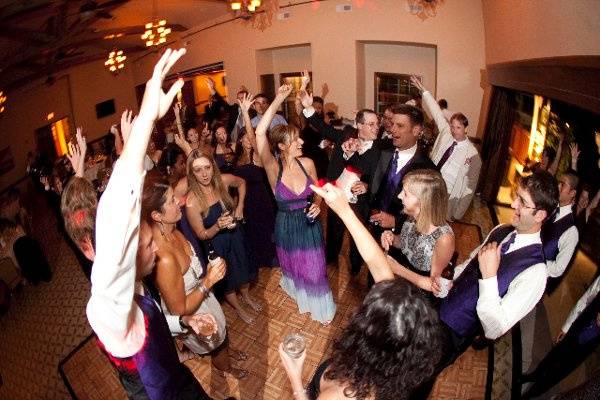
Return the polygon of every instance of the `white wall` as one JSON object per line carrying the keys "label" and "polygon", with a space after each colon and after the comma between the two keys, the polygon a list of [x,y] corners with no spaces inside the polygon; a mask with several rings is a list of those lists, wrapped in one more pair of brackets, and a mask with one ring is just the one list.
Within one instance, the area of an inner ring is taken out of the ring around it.
{"label": "white wall", "polygon": [[367,108],[374,109],[374,80],[375,72],[410,74],[414,74],[422,76],[424,85],[435,97],[436,91],[436,49],[432,47],[398,43],[364,43],[364,50],[365,76],[364,82],[365,92],[365,98],[364,102]]}
{"label": "white wall", "polygon": [[485,24],[486,62],[490,64],[536,58],[579,55],[600,55],[600,0],[500,0],[483,0],[483,12]]}

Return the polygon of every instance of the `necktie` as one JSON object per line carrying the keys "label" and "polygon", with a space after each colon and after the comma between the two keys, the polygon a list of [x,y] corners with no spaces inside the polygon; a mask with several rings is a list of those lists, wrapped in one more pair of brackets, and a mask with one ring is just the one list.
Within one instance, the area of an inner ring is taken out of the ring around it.
{"label": "necktie", "polygon": [[457,143],[458,142],[454,141],[451,146],[450,145],[446,151],[445,151],[437,165],[438,169],[441,170],[443,166],[447,161],[451,155]]}
{"label": "necktie", "polygon": [[508,240],[501,245],[501,254],[504,255],[508,250],[510,246],[514,243],[516,235],[516,232],[513,232],[509,238],[509,240]]}
{"label": "necktie", "polygon": [[398,152],[396,151],[395,150],[390,167],[391,176],[393,176],[397,174],[398,156]]}

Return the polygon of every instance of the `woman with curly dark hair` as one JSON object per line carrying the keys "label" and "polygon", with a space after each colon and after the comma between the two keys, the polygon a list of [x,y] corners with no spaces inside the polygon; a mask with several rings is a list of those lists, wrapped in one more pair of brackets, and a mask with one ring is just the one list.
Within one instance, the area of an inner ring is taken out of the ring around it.
{"label": "woman with curly dark hair", "polygon": [[319,366],[307,390],[303,389],[301,377],[305,354],[296,360],[287,355],[281,345],[279,351],[281,360],[291,382],[295,399],[378,399],[408,399],[422,383],[429,381],[440,358],[442,345],[442,332],[437,314],[423,294],[414,286],[401,279],[395,280],[384,253],[350,208],[342,191],[327,183],[323,188],[311,186],[313,190],[325,199],[330,208],[337,213],[347,226],[376,282],[334,345],[332,357]]}

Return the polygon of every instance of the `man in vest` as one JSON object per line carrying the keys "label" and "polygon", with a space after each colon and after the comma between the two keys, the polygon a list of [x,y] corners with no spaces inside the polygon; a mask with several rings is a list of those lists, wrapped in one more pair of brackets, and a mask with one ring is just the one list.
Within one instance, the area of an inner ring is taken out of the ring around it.
{"label": "man in vest", "polygon": [[511,205],[514,210],[511,225],[501,225],[494,228],[483,243],[471,253],[469,258],[455,269],[453,286],[448,295],[441,303],[439,315],[446,332],[446,344],[439,370],[452,363],[469,345],[474,337],[482,333],[489,339],[496,339],[505,333],[530,312],[543,295],[547,277],[546,267],[540,235],[542,224],[557,206],[558,198],[556,181],[549,173],[543,172],[533,174],[520,180],[515,198]]}
{"label": "man in vest", "polygon": [[124,148],[98,206],[80,193],[86,187],[84,179],[78,176],[67,185],[63,194],[62,212],[70,235],[84,254],[94,262],[91,277],[92,288],[86,311],[89,323],[97,336],[101,346],[107,353],[129,398],[134,399],[210,399],[188,368],[180,363],[169,326],[185,331],[191,327],[197,333],[215,332],[214,318],[209,315],[171,317],[167,320],[156,302],[144,289],[141,280],[153,271],[156,248],[148,224],[140,224],[141,194],[145,175],[143,161],[154,123],[168,111],[175,95],[184,83],[179,79],[166,94],[162,90],[162,83],[172,65],[185,53],[184,49],[173,51],[167,49],[156,65],[152,77],[147,84],[139,115],[128,137]]}
{"label": "man in vest", "polygon": [[527,399],[540,396],[567,376],[585,360],[588,356],[594,352],[600,342],[600,284],[600,277],[597,277],[579,300],[567,318],[557,338],[557,343],[538,365],[534,372],[523,377],[524,382],[530,381],[534,383],[528,388],[522,398]]}
{"label": "man in vest", "polygon": [[541,231],[541,235],[549,279],[547,292],[552,292],[558,285],[573,256],[579,237],[575,222],[573,211],[574,202],[576,198],[579,179],[574,171],[569,171],[562,174],[558,180],[559,207],[543,226]]}

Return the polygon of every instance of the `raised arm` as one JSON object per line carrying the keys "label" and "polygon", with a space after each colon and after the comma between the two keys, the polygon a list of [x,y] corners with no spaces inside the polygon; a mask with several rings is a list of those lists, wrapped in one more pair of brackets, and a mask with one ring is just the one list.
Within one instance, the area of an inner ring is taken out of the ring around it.
{"label": "raised arm", "polygon": [[573,171],[577,171],[577,166],[580,153],[580,151],[577,143],[574,142],[570,144],[571,164],[571,168]]}
{"label": "raised arm", "polygon": [[85,160],[87,147],[85,138],[82,134],[82,128],[78,127],[76,130],[76,144],[70,141],[68,145],[69,149],[67,156],[75,172],[75,176],[82,178],[84,177],[85,167]]}
{"label": "raised arm", "polygon": [[564,136],[560,136],[559,141],[559,143],[556,151],[556,155],[552,163],[548,168],[548,172],[554,176],[557,172],[560,161],[562,155],[562,151],[564,142]]}
{"label": "raised arm", "polygon": [[254,128],[252,126],[251,119],[249,113],[250,108],[254,102],[254,96],[250,93],[246,93],[242,100],[238,100],[238,101],[244,122],[244,127],[247,135],[252,145],[254,150],[258,153]]}
{"label": "raised arm", "polygon": [[92,293],[87,310],[88,318],[92,327],[110,352],[117,357],[129,356],[139,350],[145,336],[144,320],[141,312],[133,301],[136,273],[136,258],[140,228],[140,199],[144,176],[143,161],[154,121],[166,113],[177,91],[183,82],[175,83],[166,95],[162,90],[161,85],[171,66],[184,54],[185,50],[173,51],[168,49],[156,64],[152,78],[148,81],[140,109],[140,114],[134,125],[105,191],[98,206],[96,222],[96,254],[92,271]]}
{"label": "raised arm", "polygon": [[184,83],[182,79],[178,79],[171,87],[166,94],[162,89],[162,83],[168,72],[178,59],[187,51],[184,49],[175,50],[167,49],[161,58],[155,66],[151,79],[147,82],[142,103],[138,117],[133,125],[129,139],[124,139],[126,143],[120,159],[124,163],[135,169],[141,173],[144,171],[143,161],[155,121],[165,115],[171,105],[176,94],[182,87]]}
{"label": "raised arm", "polygon": [[277,95],[265,113],[257,126],[255,131],[258,151],[258,154],[265,169],[270,176],[270,180],[276,172],[277,166],[277,161],[271,152],[267,136],[267,131],[273,118],[275,115],[277,110],[283,102],[289,95],[292,89],[292,85],[284,84],[278,90]]}
{"label": "raised arm", "polygon": [[412,84],[419,90],[422,96],[422,100],[423,108],[428,115],[433,119],[438,129],[439,133],[431,151],[432,157],[440,151],[440,145],[445,150],[447,147],[447,141],[452,140],[451,131],[448,122],[445,118],[439,105],[433,96],[416,76],[412,75],[410,79]]}
{"label": "raised arm", "polygon": [[321,188],[311,184],[312,189],[325,200],[328,205],[342,220],[352,236],[360,253],[374,278],[375,282],[386,280],[394,279],[394,275],[388,264],[387,258],[382,250],[367,229],[360,221],[354,212],[350,207],[342,190],[328,183]]}

